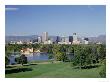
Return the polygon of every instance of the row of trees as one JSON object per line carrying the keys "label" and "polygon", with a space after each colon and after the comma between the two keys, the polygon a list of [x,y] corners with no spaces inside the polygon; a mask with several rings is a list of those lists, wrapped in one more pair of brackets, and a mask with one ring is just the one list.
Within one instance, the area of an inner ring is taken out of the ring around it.
{"label": "row of trees", "polygon": [[17,52],[21,52],[19,51],[23,48],[34,48],[34,50],[38,49],[42,52],[47,52],[51,53],[52,52],[51,49],[53,46],[52,44],[48,45],[47,43],[47,45],[41,44],[6,44],[5,49],[6,52],[8,53]]}
{"label": "row of trees", "polygon": [[104,60],[106,56],[106,52],[105,45],[83,45],[81,46],[77,46],[74,51],[73,65],[76,66],[76,65],[80,67],[80,68],[83,67],[87,67],[89,65],[96,63],[98,63]]}
{"label": "row of trees", "polygon": [[30,45],[24,44],[19,45],[17,44],[7,44],[5,48],[6,56],[7,59],[10,55],[10,53],[15,52],[21,52],[19,51],[23,48],[34,48],[34,50],[38,49],[42,52],[45,52],[53,55],[50,56],[54,57],[55,60],[62,61],[68,61],[68,60],[73,62],[73,65],[78,65],[82,66],[94,63],[97,63],[105,59],[106,55],[106,46],[101,44],[102,45],[95,45],[97,44],[93,45],[94,44],[90,45],[67,45],[51,44],[28,44]]}

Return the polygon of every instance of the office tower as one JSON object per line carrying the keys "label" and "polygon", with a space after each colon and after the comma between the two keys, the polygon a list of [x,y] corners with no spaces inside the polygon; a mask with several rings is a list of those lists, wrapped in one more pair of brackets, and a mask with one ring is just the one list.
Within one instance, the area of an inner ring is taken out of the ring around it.
{"label": "office tower", "polygon": [[42,42],[48,41],[48,32],[43,32],[42,38]]}
{"label": "office tower", "polygon": [[68,43],[69,43],[69,37],[65,37],[65,42]]}
{"label": "office tower", "polygon": [[41,43],[42,40],[40,36],[38,38],[38,43]]}
{"label": "office tower", "polygon": [[69,36],[69,42],[73,42],[73,36]]}
{"label": "office tower", "polygon": [[84,38],[84,44],[89,44],[89,39],[88,38]]}
{"label": "office tower", "polygon": [[63,37],[65,36],[61,37],[61,42],[65,42],[65,37]]}
{"label": "office tower", "polygon": [[77,41],[78,39],[77,38],[77,34],[75,33],[73,33],[73,41]]}
{"label": "office tower", "polygon": [[56,43],[60,42],[60,37],[58,35],[56,38]]}
{"label": "office tower", "polygon": [[73,44],[80,44],[80,41],[78,41],[78,38],[76,33],[73,33]]}

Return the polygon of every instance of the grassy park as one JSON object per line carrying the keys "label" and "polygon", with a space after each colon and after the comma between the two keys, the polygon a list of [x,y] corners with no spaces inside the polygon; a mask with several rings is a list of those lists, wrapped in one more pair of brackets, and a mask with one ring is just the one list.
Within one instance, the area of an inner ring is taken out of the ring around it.
{"label": "grassy park", "polygon": [[[50,53],[52,53],[48,55],[49,59],[50,60],[42,61],[43,60],[39,61],[37,60],[29,62],[27,61],[27,57],[24,55],[23,54],[16,58],[16,64],[9,64],[9,58],[11,54],[10,55],[9,51],[15,51],[20,49],[26,45],[6,45],[6,49],[5,64],[5,70],[6,78],[40,78],[38,77],[47,78],[45,77],[50,78],[105,78],[106,76],[106,49],[105,45],[56,45],[58,44],[52,45],[46,45],[39,44],[35,45],[27,45],[29,48],[29,46],[33,46],[35,50],[36,48],[37,50],[36,46],[43,46],[39,48],[42,52]],[[54,58],[54,60],[52,59],[50,58]]]}
{"label": "grassy park", "polygon": [[43,63],[45,62],[39,62],[35,64],[35,63],[33,64],[21,66],[21,65],[10,66],[6,68],[7,71],[14,70],[16,71],[16,69],[20,69],[19,70],[21,69],[21,71],[17,71],[17,72],[18,73],[14,73],[14,71],[11,72],[6,74],[6,78],[42,78],[40,77],[45,78],[100,78],[99,71],[101,67],[101,66],[95,68],[89,69],[78,69],[72,68],[70,63],[66,62],[58,62],[52,63],[48,61],[48,64],[47,62]]}

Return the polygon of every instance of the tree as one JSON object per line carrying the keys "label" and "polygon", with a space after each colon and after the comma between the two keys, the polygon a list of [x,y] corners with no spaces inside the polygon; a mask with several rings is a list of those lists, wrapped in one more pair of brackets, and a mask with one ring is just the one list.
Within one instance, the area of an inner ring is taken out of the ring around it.
{"label": "tree", "polygon": [[104,78],[106,77],[106,60],[103,60],[101,69],[100,70],[99,75]]}
{"label": "tree", "polygon": [[90,47],[92,47],[92,54],[91,52],[92,56],[92,63],[94,64],[98,62],[98,58],[96,57],[98,57],[97,52],[97,47],[98,46],[94,45]]}
{"label": "tree", "polygon": [[5,56],[5,65],[8,65],[9,64],[9,60],[7,56]]}
{"label": "tree", "polygon": [[60,48],[59,45],[55,44],[54,43],[52,51],[54,55],[55,59],[56,60],[60,60],[59,57],[60,53],[59,55]]}
{"label": "tree", "polygon": [[65,62],[68,58],[67,59],[66,50],[66,46],[64,45],[60,45],[54,44],[54,46],[52,50],[52,51],[54,55],[56,60]]}
{"label": "tree", "polygon": [[21,58],[20,57],[16,57],[15,60],[15,61],[17,64],[21,64]]}
{"label": "tree", "polygon": [[27,57],[26,56],[22,54],[20,57],[20,62],[23,66],[23,64],[27,64]]}
{"label": "tree", "polygon": [[51,59],[55,58],[54,57],[54,55],[52,54],[48,54],[48,58]]}
{"label": "tree", "polygon": [[82,46],[76,46],[75,49],[73,61],[73,66],[79,66],[81,69],[82,64],[83,66],[84,60],[83,62],[84,56],[83,58],[84,55],[82,50],[84,50],[80,47]]}
{"label": "tree", "polygon": [[23,64],[21,65],[26,64],[27,64],[27,57],[26,56],[22,54],[20,57],[15,58],[15,61],[19,64]]}
{"label": "tree", "polygon": [[92,63],[93,56],[92,51],[92,50],[91,46],[87,45],[84,47],[85,60],[85,68],[87,65],[91,65]]}
{"label": "tree", "polygon": [[42,45],[40,48],[40,51],[43,52],[47,53],[49,48],[48,45],[44,44],[46,45]]}
{"label": "tree", "polygon": [[74,47],[69,45],[66,50],[66,53],[69,61],[73,61],[72,60],[74,56]]}
{"label": "tree", "polygon": [[5,65],[8,65],[10,61],[9,59],[10,53],[9,55],[8,50],[5,46]]}
{"label": "tree", "polygon": [[106,56],[106,51],[105,46],[101,44],[101,45],[98,46],[97,49],[98,58],[101,60],[104,60]]}
{"label": "tree", "polygon": [[81,67],[85,68],[89,65],[93,64],[92,63],[92,60],[93,56],[91,46],[87,45],[78,45],[80,46],[76,46],[75,48],[73,62],[74,67],[75,66],[79,66],[79,68],[83,68]]}

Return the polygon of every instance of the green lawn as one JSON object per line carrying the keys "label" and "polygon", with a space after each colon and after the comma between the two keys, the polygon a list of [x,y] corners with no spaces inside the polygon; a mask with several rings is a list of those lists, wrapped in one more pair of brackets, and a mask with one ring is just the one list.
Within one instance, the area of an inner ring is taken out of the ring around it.
{"label": "green lawn", "polygon": [[65,63],[59,62],[61,63],[55,63],[51,64],[53,63],[45,64],[32,65],[26,66],[21,66],[10,68],[5,68],[7,69],[11,69],[20,67],[20,68],[24,67],[25,68],[30,68],[33,70],[29,71],[22,72],[16,73],[6,74],[6,78],[100,78],[99,71],[100,67],[96,68],[88,69],[81,69],[83,70],[77,69],[73,69],[70,64],[71,63]]}

